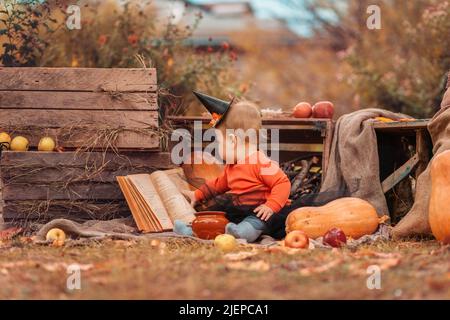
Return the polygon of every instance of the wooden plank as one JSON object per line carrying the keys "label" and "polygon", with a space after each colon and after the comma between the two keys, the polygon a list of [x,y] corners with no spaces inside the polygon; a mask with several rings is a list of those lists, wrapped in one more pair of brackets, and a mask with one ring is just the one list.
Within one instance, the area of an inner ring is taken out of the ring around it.
{"label": "wooden plank", "polygon": [[[298,126],[306,126],[305,129],[312,129],[316,128],[319,130],[325,127],[327,123],[333,122],[331,119],[311,118],[304,119],[289,117],[282,117],[278,118],[263,118],[262,120],[263,126],[283,125],[284,126],[289,125],[293,125],[297,130]],[[191,124],[195,121],[200,121],[203,123],[209,123],[211,119],[210,117],[196,116],[169,116],[167,119],[175,124],[182,125]]]}
{"label": "wooden plank", "polygon": [[419,161],[419,157],[417,153],[415,155],[399,168],[382,182],[382,189],[384,193],[388,192],[391,189],[410,174]]}
{"label": "wooden plank", "polygon": [[120,128],[139,128],[158,127],[158,112],[152,111],[115,111],[97,110],[88,112],[79,110],[11,110],[0,109],[0,127],[6,127],[17,128],[28,126],[37,126],[45,128],[51,128],[72,127],[96,125],[101,127]]}
{"label": "wooden plank", "polygon": [[74,132],[69,129],[62,128],[60,129],[37,129],[18,130],[13,133],[16,135],[21,135],[29,138],[30,144],[30,150],[37,150],[40,137],[48,135],[54,138],[57,142],[58,146],[63,147],[67,150],[81,149],[84,151],[92,151],[96,150],[111,151],[113,146],[118,149],[123,150],[158,150],[160,144],[159,137],[149,132],[137,132],[132,129],[119,132],[115,138],[109,141],[114,143],[109,143],[107,138],[100,138],[97,142],[93,141],[98,138],[98,134],[94,130]]}
{"label": "wooden plank", "polygon": [[89,167],[84,168],[60,167],[14,167],[8,168],[1,166],[4,171],[2,174],[2,180],[4,185],[29,183],[36,184],[43,184],[55,182],[108,182],[112,183],[116,181],[116,177],[126,175],[150,173],[158,169],[154,167],[138,167],[136,168],[130,167],[111,170],[107,168]]}
{"label": "wooden plank", "polygon": [[430,157],[429,134],[427,130],[417,130],[416,135],[416,150],[419,160],[417,166],[417,168],[415,174],[416,178],[424,171],[425,171],[427,167],[430,160]]}
{"label": "wooden plank", "polygon": [[323,144],[314,144],[300,143],[294,144],[280,143],[277,145],[269,146],[269,150],[289,151],[308,152],[323,152]]}
{"label": "wooden plank", "polygon": [[[269,151],[287,151],[308,152],[312,152],[316,153],[319,152],[323,152],[323,144],[319,143],[320,144],[298,143],[279,143],[276,145],[272,145],[268,144],[268,147]],[[212,142],[204,142],[202,145],[203,149],[204,148],[210,144]],[[193,145],[192,148],[193,150]]]}
{"label": "wooden plank", "polygon": [[156,91],[156,69],[152,68],[145,69],[111,68],[38,68],[26,67],[20,68],[4,67],[0,69],[0,90],[23,91],[34,90],[43,91],[110,91],[145,92]]}
{"label": "wooden plank", "polygon": [[[292,126],[270,126],[273,128],[268,128],[268,126],[264,126],[263,129],[267,129],[267,135],[269,142],[273,133],[275,133],[271,131],[274,129],[278,131],[278,137],[280,142],[287,143],[296,143],[300,142],[305,143],[323,143],[324,138],[322,135],[322,130],[317,130],[312,127],[304,128],[292,128]],[[204,135],[207,128],[202,129],[202,135]],[[189,134],[193,135],[192,129]],[[173,132],[174,136],[177,136],[175,132]],[[191,129],[193,128],[186,128]]]}
{"label": "wooden plank", "polygon": [[81,183],[79,184],[74,184],[67,187],[59,185],[44,185],[22,184],[17,184],[5,185],[3,189],[3,198],[4,202],[12,200],[16,201],[23,200],[123,200],[123,195],[117,183]]}
{"label": "wooden plank", "polygon": [[124,217],[128,217],[130,213],[128,206],[125,201],[117,201],[109,203],[93,202],[86,201],[75,203],[65,203],[61,201],[46,202],[34,201],[8,201],[4,207],[3,217],[6,222],[15,221],[22,224],[30,220],[44,223],[53,219],[62,218],[78,221],[97,220],[107,220]]}
{"label": "wooden plank", "polygon": [[173,167],[170,161],[170,153],[166,152],[151,152],[143,151],[114,153],[110,152],[105,153],[101,152],[39,152],[35,151],[21,152],[3,151],[1,159],[1,167],[7,169],[13,167],[23,166],[32,167],[51,167],[60,166],[77,168],[92,167],[106,167],[111,170],[123,168],[140,167],[155,167],[161,169],[168,169]]}
{"label": "wooden plank", "polygon": [[58,109],[81,110],[158,110],[157,97],[157,93],[121,93],[113,94],[97,92],[61,92],[57,91],[52,93],[40,91],[0,91],[0,109]]}
{"label": "wooden plank", "polygon": [[314,125],[306,124],[281,124],[283,125],[277,124],[267,124],[263,123],[263,128],[267,129],[271,129],[299,131],[301,130],[306,131],[321,131],[319,130],[321,129]]}
{"label": "wooden plank", "polygon": [[421,119],[419,120],[407,122],[373,122],[373,127],[378,131],[396,131],[396,132],[404,130],[408,130],[427,129],[427,124],[428,126],[429,119]]}
{"label": "wooden plank", "polygon": [[324,131],[323,136],[323,142],[322,163],[322,182],[326,174],[328,168],[331,151],[331,149],[333,138],[334,128],[334,124],[330,122]]}
{"label": "wooden plank", "polygon": [[0,128],[14,135],[23,135],[29,139],[31,148],[36,147],[41,137],[47,135],[55,138],[60,146],[71,148],[85,147],[105,149],[110,142],[114,142],[114,146],[118,148],[137,149],[150,149],[159,147],[159,138],[151,128],[158,128],[158,111],[105,111],[57,110],[22,110],[14,112],[6,109],[0,109]]}

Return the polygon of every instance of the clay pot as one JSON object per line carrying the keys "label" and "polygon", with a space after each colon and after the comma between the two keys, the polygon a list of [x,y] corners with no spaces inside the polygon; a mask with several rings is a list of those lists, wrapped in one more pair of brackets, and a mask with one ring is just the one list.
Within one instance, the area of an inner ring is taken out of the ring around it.
{"label": "clay pot", "polygon": [[225,212],[217,211],[205,211],[201,212],[197,212],[195,220],[192,223],[192,228],[195,236],[202,239],[209,240],[213,240],[217,236],[225,233],[225,227],[229,221],[225,216]]}

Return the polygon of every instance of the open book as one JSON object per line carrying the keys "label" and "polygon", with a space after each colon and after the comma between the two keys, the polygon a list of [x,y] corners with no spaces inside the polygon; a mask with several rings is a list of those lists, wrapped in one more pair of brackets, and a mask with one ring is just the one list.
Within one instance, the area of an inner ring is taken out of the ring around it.
{"label": "open book", "polygon": [[180,220],[189,223],[195,218],[195,211],[180,191],[181,189],[190,189],[181,168],[162,171],[156,171],[150,174],[140,174],[116,177],[139,230],[143,232],[158,232],[173,230],[173,221]]}

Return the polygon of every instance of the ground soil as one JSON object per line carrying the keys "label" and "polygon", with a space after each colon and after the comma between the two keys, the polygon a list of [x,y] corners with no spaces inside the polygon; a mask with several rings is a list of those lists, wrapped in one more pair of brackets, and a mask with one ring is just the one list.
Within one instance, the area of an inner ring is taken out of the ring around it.
{"label": "ground soil", "polygon": [[[432,241],[410,242],[386,242],[361,247],[356,250],[343,249],[327,250],[323,249],[292,251],[281,249],[264,250],[251,247],[242,247],[230,255],[225,255],[213,246],[177,240],[171,240],[167,242],[147,241],[142,242],[110,240],[79,246],[67,245],[58,247],[28,243],[26,237],[0,242],[0,299],[192,299],[450,299],[450,248]],[[80,268],[80,289],[71,289],[67,287],[68,276],[73,275],[68,267],[75,262]],[[368,289],[375,284],[372,270],[380,270],[380,288]]]}

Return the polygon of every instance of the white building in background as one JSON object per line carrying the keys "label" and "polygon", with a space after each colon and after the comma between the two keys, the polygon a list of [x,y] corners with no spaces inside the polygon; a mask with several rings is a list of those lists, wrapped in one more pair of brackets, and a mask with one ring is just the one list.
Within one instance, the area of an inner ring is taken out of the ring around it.
{"label": "white building in background", "polygon": [[275,45],[282,44],[287,45],[298,41],[299,37],[290,30],[283,21],[275,19],[262,19],[258,18],[253,9],[251,2],[247,0],[223,1],[203,1],[199,4],[188,0],[155,0],[154,4],[158,12],[160,19],[172,19],[173,22],[191,24],[195,21],[198,14],[201,13],[202,19],[198,27],[193,34],[191,45],[200,47],[205,46],[219,46],[225,41],[233,44],[232,35],[254,27],[270,31],[278,36],[274,38],[270,36],[266,41],[273,41]]}

